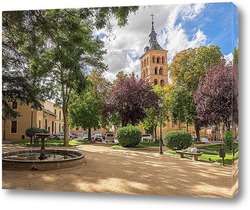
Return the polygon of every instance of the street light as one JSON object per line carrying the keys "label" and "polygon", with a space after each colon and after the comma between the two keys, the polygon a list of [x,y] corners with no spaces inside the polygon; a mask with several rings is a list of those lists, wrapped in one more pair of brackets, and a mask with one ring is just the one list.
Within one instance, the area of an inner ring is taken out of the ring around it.
{"label": "street light", "polygon": [[158,101],[158,105],[160,113],[160,133],[159,148],[160,146],[159,153],[162,154],[163,154],[162,147],[163,143],[162,136],[162,115],[163,101],[161,97]]}
{"label": "street light", "polygon": [[30,143],[30,147],[32,145],[33,131],[33,116],[34,108],[32,104],[31,109],[31,132]]}

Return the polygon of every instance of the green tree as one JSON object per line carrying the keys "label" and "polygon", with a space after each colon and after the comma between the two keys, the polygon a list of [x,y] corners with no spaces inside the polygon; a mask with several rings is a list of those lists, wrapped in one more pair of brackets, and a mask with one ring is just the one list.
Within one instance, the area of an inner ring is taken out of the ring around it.
{"label": "green tree", "polygon": [[88,82],[89,84],[86,91],[83,92],[79,95],[75,94],[72,98],[69,109],[70,123],[71,126],[80,126],[84,128],[84,129],[88,129],[88,135],[89,141],[91,138],[91,128],[96,128],[103,127],[102,110],[104,101],[105,101],[108,95],[108,92],[111,87],[111,83],[107,79],[102,76],[101,72],[93,70],[88,77]]}
{"label": "green tree", "polygon": [[[21,11],[6,12],[14,17],[21,33],[20,38],[21,40],[18,49],[27,59],[33,77],[36,78],[40,86],[49,88],[50,97],[54,97],[57,103],[61,104],[63,108],[64,128],[64,145],[68,147],[68,110],[71,93],[75,92],[79,94],[86,88],[86,73],[90,71],[94,68],[99,71],[107,70],[107,66],[103,63],[104,45],[98,38],[93,36],[93,31],[96,27],[98,29],[107,26],[111,29],[109,19],[114,15],[118,21],[118,25],[121,26],[127,23],[127,17],[130,12],[135,12],[139,7],[114,7],[112,8],[98,8],[76,9],[45,10]],[[20,17],[17,20],[16,16]]]}
{"label": "green tree", "polygon": [[2,116],[3,120],[11,119],[15,119],[20,115],[16,111],[12,109],[8,102],[11,101],[18,101],[23,103],[27,105],[32,104],[34,108],[39,109],[42,107],[38,99],[42,97],[40,90],[37,85],[37,81],[33,78],[32,78],[28,68],[28,60],[24,53],[19,50],[25,40],[25,36],[23,32],[24,26],[19,22],[22,22],[24,16],[23,12],[3,12],[2,15],[2,80]]}
{"label": "green tree", "polygon": [[[193,96],[197,89],[199,83],[199,79],[204,77],[207,69],[212,66],[217,64],[222,56],[222,54],[219,47],[212,45],[208,47],[204,46],[197,48],[184,50],[179,53],[174,57],[169,69],[170,71],[170,76],[172,80],[172,89],[169,102],[171,107],[172,107],[171,112],[174,121],[187,122],[193,122],[197,139],[200,139],[200,135],[199,133],[200,127],[199,122],[197,118]],[[177,110],[176,106],[181,107]]]}

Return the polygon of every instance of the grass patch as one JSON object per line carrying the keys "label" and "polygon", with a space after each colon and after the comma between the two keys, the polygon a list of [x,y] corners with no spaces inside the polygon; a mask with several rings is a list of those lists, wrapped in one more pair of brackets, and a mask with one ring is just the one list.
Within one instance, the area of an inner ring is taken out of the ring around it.
{"label": "grass patch", "polygon": [[124,147],[120,145],[114,145],[110,147],[113,149],[123,149]]}
{"label": "grass patch", "polygon": [[[222,163],[222,158],[217,154],[207,152],[203,152],[201,156],[199,156],[199,160],[202,160],[211,162],[215,162]],[[228,165],[232,165],[234,161],[234,160],[238,159],[238,151],[237,153],[236,151],[235,156],[227,154],[226,153],[226,157],[224,159],[224,163]],[[170,149],[165,152],[168,154],[177,155],[177,153],[173,150]]]}
{"label": "grass patch", "polygon": [[[64,144],[64,140],[46,140],[45,143],[45,147],[59,146],[63,146]],[[76,146],[84,144],[91,144],[92,142],[93,141],[85,140],[76,140],[72,139],[74,140],[69,140],[69,146]],[[30,140],[20,140],[16,141],[12,144],[19,144],[23,146],[29,147],[30,145]],[[34,139],[33,141],[33,146],[36,147],[40,147],[41,145],[41,141],[39,141],[38,145],[34,145]]]}
{"label": "grass patch", "polygon": [[[201,160],[209,161],[214,162],[222,163],[222,159],[223,158],[219,157],[219,155],[211,153],[204,153],[198,158]],[[238,151],[237,153],[236,151],[235,156],[226,154],[226,157],[224,159],[224,163],[230,165],[232,165],[235,159],[238,159]]]}
{"label": "grass patch", "polygon": [[[217,151],[217,153],[222,146],[222,144],[217,144],[215,145],[207,145],[197,146],[198,149],[205,149],[213,151]],[[234,143],[234,147],[235,151],[236,151],[238,147],[238,143]],[[233,151],[227,149],[226,147],[225,150],[225,151],[229,153]]]}
{"label": "grass patch", "polygon": [[157,147],[159,146],[159,143],[155,142],[141,142],[138,144],[146,147],[154,146]]}

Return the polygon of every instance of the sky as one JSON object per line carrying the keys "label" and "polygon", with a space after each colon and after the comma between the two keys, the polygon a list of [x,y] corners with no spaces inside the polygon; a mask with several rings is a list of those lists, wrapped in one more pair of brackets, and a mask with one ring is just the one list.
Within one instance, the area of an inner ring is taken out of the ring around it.
{"label": "sky", "polygon": [[115,20],[112,20],[113,26],[112,34],[105,29],[95,32],[105,43],[107,53],[105,56],[105,61],[109,67],[108,71],[105,73],[105,77],[112,81],[118,72],[123,71],[129,74],[133,72],[140,76],[140,64],[139,59],[143,52],[144,48],[148,43],[152,19],[151,14],[154,14],[154,27],[157,34],[157,39],[159,43],[164,49],[168,51],[168,63],[170,64],[174,56],[179,52],[185,49],[203,46],[216,45],[220,47],[223,54],[228,61],[232,60],[233,56],[234,47],[238,46],[238,17],[237,8],[231,3],[223,3],[179,4],[144,6],[140,6],[138,12],[129,14],[128,23],[125,27],[118,27]]}

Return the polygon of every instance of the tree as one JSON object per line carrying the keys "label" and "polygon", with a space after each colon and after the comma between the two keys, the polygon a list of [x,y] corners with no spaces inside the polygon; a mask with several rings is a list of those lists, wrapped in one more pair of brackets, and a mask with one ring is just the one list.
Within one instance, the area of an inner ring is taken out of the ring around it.
{"label": "tree", "polygon": [[232,120],[238,117],[233,115],[238,113],[238,105],[236,93],[235,89],[237,89],[237,82],[234,75],[236,72],[234,66],[229,66],[222,60],[219,64],[208,69],[204,78],[200,80],[198,89],[194,95],[194,100],[196,105],[196,109],[200,123],[204,126],[211,125],[215,125],[223,122],[228,131],[230,129],[232,124]]}
{"label": "tree", "polygon": [[12,119],[16,119],[20,114],[12,109],[8,102],[11,101],[18,101],[23,103],[27,105],[31,103],[35,109],[41,109],[41,105],[39,99],[42,98],[41,92],[39,88],[35,79],[31,77],[28,67],[28,60],[24,53],[19,50],[19,48],[25,40],[25,37],[23,33],[23,26],[19,23],[23,20],[24,12],[3,12],[2,17],[2,57],[2,116],[3,120]]}
{"label": "tree", "polygon": [[91,140],[91,128],[99,128],[102,124],[103,121],[102,116],[102,109],[104,101],[107,97],[111,84],[108,80],[104,78],[100,72],[93,70],[88,77],[89,86],[88,86],[86,91],[82,92],[81,95],[75,94],[72,98],[69,109],[70,123],[71,126],[80,126],[84,128],[84,129],[88,129],[88,139]]}
{"label": "tree", "polygon": [[105,115],[117,116],[118,115],[121,120],[122,127],[130,124],[135,125],[141,121],[146,116],[145,109],[152,107],[157,107],[157,103],[158,99],[157,95],[154,92],[150,84],[141,79],[137,79],[133,73],[130,77],[122,77],[117,79],[114,83],[113,87],[110,92],[110,97],[106,100],[104,112]]}
{"label": "tree", "polygon": [[[198,48],[184,50],[179,53],[174,57],[169,69],[170,71],[170,76],[172,80],[172,94],[175,94],[171,97],[170,103],[172,103],[172,116],[174,120],[182,122],[186,119],[194,124],[196,136],[199,141],[200,136],[199,134],[200,126],[197,118],[197,114],[195,109],[195,105],[193,100],[193,96],[196,91],[198,87],[200,77],[204,77],[206,70],[210,67],[217,64],[222,56],[222,54],[219,47],[211,45],[207,47],[203,46]],[[181,111],[175,108],[175,106],[181,104]],[[182,95],[184,97],[174,97],[178,95],[178,96]],[[176,116],[175,110],[178,111]]]}
{"label": "tree", "polygon": [[93,68],[100,71],[106,70],[107,66],[103,63],[104,45],[98,38],[93,36],[94,27],[99,29],[107,25],[111,29],[109,19],[113,15],[117,18],[119,27],[127,23],[127,17],[130,12],[135,12],[139,7],[115,7],[113,8],[98,8],[76,9],[46,10],[20,11],[9,12],[11,15],[21,17],[17,21],[17,25],[20,25],[22,41],[18,49],[28,60],[29,67],[33,77],[38,79],[40,85],[49,87],[50,96],[53,96],[57,103],[61,104],[63,108],[64,128],[64,145],[68,147],[68,109],[71,93],[74,91],[79,94],[86,88],[86,73]]}

